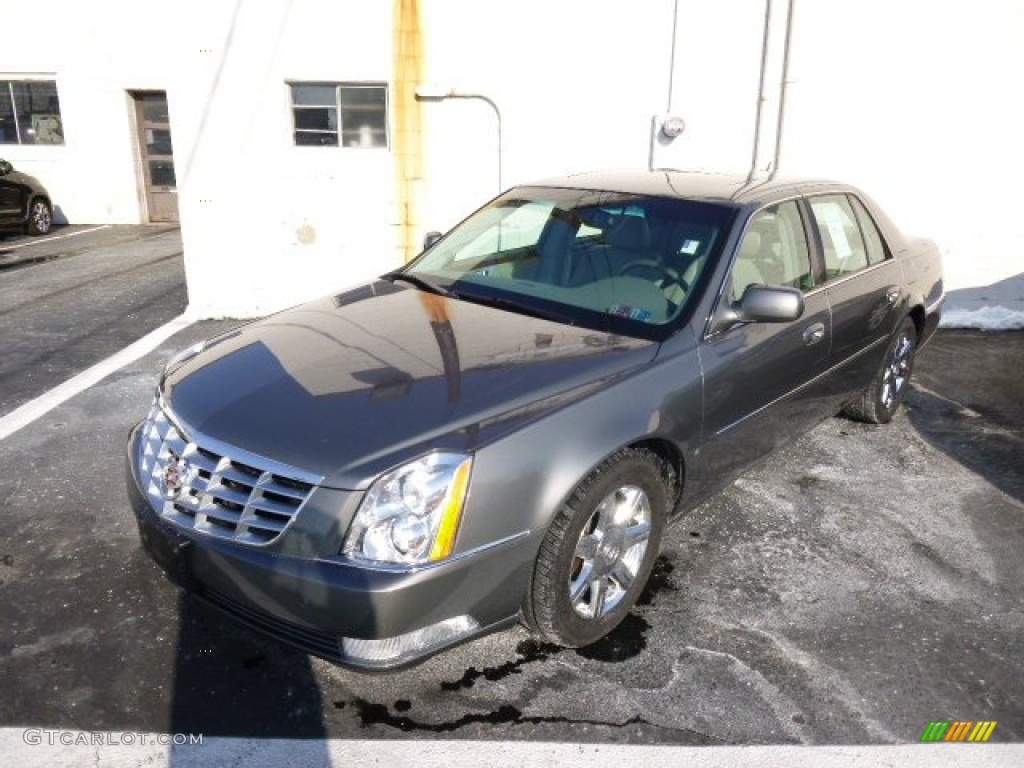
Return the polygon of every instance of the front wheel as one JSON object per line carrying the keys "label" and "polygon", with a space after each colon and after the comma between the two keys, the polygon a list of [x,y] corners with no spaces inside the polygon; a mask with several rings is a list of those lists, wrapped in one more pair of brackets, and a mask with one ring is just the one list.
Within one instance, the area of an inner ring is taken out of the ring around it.
{"label": "front wheel", "polygon": [[844,413],[854,419],[876,424],[888,423],[905,398],[909,385],[917,343],[917,333],[915,324],[911,318],[907,317],[901,323],[888,348],[881,367],[873,380],[858,399],[846,406]]}
{"label": "front wheel", "polygon": [[35,236],[44,235],[50,232],[52,225],[52,210],[49,204],[44,200],[40,199],[36,199],[31,202],[30,206],[28,222],[26,227],[28,234]]}
{"label": "front wheel", "polygon": [[606,460],[580,483],[555,518],[546,535],[537,558],[524,613],[531,628],[551,641],[570,648],[589,645],[607,634],[625,618],[646,583],[658,552],[668,512],[668,494],[657,456],[643,449],[623,449]]}

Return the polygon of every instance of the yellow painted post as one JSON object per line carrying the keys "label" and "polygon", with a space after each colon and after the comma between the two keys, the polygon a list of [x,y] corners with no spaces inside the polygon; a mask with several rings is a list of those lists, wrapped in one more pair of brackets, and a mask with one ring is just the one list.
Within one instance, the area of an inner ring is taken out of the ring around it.
{"label": "yellow painted post", "polygon": [[393,53],[394,83],[391,98],[392,120],[392,151],[395,162],[400,247],[407,262],[421,250],[417,240],[419,221],[418,190],[423,177],[422,107],[415,95],[415,88],[422,82],[424,70],[424,40],[418,0],[394,0],[394,38]]}

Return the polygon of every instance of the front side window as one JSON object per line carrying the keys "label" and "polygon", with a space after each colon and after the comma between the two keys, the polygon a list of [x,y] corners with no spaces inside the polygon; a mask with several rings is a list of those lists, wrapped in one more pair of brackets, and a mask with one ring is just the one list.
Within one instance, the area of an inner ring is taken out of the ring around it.
{"label": "front side window", "polygon": [[340,146],[352,148],[384,148],[388,147],[387,86],[382,84],[350,83],[346,84],[324,83],[293,83],[291,90],[295,146]]}
{"label": "front side window", "polygon": [[0,144],[45,144],[58,145],[64,143],[63,128],[55,80],[0,80]]}
{"label": "front side window", "polygon": [[788,201],[760,210],[752,216],[740,245],[732,272],[732,288],[734,301],[740,299],[748,286],[753,284],[794,287],[807,292],[814,284],[809,249],[799,209],[795,201]]}
{"label": "front side window", "polygon": [[846,195],[836,194],[811,197],[809,202],[821,239],[827,279],[832,280],[868,267],[867,250],[855,214]]}
{"label": "front side window", "polygon": [[704,285],[736,214],[733,207],[693,201],[614,192],[550,188],[518,188],[507,193],[470,217],[408,266],[408,272],[457,299],[489,304],[595,329],[652,339],[664,338]]}

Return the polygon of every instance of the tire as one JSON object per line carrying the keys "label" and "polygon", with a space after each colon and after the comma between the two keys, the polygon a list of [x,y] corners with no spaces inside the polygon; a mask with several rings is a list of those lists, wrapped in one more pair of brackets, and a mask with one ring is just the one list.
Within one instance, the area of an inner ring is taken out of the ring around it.
{"label": "tire", "polygon": [[51,205],[45,200],[41,198],[34,198],[30,204],[28,221],[26,225],[26,230],[29,235],[38,236],[45,235],[51,231],[53,221]]}
{"label": "tire", "polygon": [[[564,647],[579,647],[591,644],[610,632],[626,617],[646,583],[658,552],[667,517],[669,500],[658,457],[646,450],[625,448],[608,458],[579,484],[554,519],[541,545],[523,612],[527,625],[548,640]],[[631,514],[620,523],[615,516]]]}
{"label": "tire", "polygon": [[917,332],[915,324],[910,317],[906,317],[899,326],[888,347],[880,369],[873,380],[859,398],[845,407],[843,413],[853,419],[864,422],[878,424],[889,423],[905,397],[909,386],[917,344]]}

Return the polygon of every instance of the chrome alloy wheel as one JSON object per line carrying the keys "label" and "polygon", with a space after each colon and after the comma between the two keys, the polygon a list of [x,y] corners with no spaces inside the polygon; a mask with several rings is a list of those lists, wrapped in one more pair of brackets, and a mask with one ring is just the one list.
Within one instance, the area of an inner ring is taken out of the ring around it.
{"label": "chrome alloy wheel", "polygon": [[891,409],[894,403],[898,402],[909,377],[914,342],[905,332],[897,339],[890,354],[890,358],[883,372],[882,386],[880,396],[882,405],[887,409]]}
{"label": "chrome alloy wheel", "polygon": [[32,205],[30,215],[35,231],[41,234],[45,234],[50,230],[52,222],[52,215],[49,206],[41,200],[37,200]]}
{"label": "chrome alloy wheel", "polygon": [[637,486],[627,485],[618,488],[602,500],[584,526],[574,552],[568,585],[571,604],[576,614],[587,619],[600,618],[616,607],[635,580],[644,558],[651,533],[651,507],[647,494]]}

